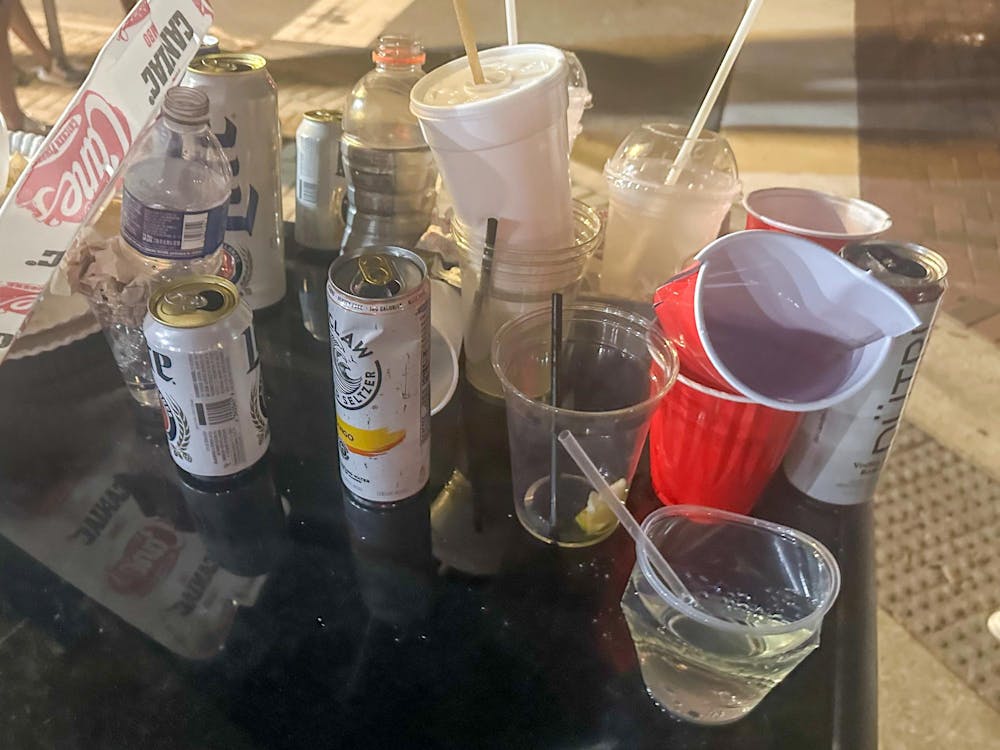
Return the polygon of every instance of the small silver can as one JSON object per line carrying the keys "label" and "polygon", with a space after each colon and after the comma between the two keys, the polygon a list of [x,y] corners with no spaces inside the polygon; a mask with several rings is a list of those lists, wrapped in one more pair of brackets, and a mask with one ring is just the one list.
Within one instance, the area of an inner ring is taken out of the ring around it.
{"label": "small silver can", "polygon": [[209,96],[211,126],[230,160],[234,178],[225,238],[226,259],[222,274],[235,282],[251,308],[258,309],[277,304],[285,295],[283,219],[280,177],[280,126],[278,118],[276,86],[267,69],[267,60],[260,55],[248,53],[217,53],[196,57],[189,67],[180,85],[203,88]]}
{"label": "small silver can", "polygon": [[296,195],[295,238],[298,246],[327,251],[339,251],[343,232],[342,205],[344,197],[345,182],[340,157],[340,139],[342,132],[342,111],[329,109],[306,111],[296,133]]}
{"label": "small silver can", "polygon": [[172,458],[181,469],[199,478],[232,476],[256,464],[267,451],[271,434],[264,406],[260,361],[252,323],[252,313],[233,283],[216,276],[191,276],[165,286],[151,296],[143,327],[155,380],[160,394],[166,433]]}
{"label": "small silver can", "polygon": [[941,255],[917,244],[875,240],[847,245],[841,253],[846,260],[869,272],[908,301],[922,322],[911,332],[895,338],[884,364],[865,389],[848,400],[828,409],[805,415],[793,438],[783,464],[785,473],[792,485],[814,499],[835,504],[865,503],[872,498],[893,441],[947,282],[947,264]]}
{"label": "small silver can", "polygon": [[367,247],[336,259],[330,266],[327,289],[334,388],[341,478],[347,489],[359,499],[374,502],[395,502],[417,495],[428,482],[430,459],[430,291],[425,264],[415,253],[399,247]]}

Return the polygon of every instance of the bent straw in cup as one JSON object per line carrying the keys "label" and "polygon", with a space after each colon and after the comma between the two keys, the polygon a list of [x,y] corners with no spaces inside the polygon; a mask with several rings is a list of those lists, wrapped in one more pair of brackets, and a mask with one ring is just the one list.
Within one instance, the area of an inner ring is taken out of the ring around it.
{"label": "bent straw in cup", "polygon": [[663,582],[642,546],[636,549],[636,562],[620,604],[636,650],[642,676],[651,698],[681,720],[704,725],[727,724],[744,717],[819,644],[823,619],[838,595],[841,574],[834,556],[819,541],[790,527],[710,508],[672,505],[652,512],[641,527],[700,604],[696,608],[675,595]]}

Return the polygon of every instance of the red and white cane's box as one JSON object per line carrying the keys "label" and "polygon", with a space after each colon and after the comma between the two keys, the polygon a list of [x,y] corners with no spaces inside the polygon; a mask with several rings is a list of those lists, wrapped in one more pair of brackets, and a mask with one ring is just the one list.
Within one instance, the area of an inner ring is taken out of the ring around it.
{"label": "red and white cane's box", "polygon": [[4,359],[41,292],[81,227],[106,199],[134,140],[158,112],[165,90],[178,83],[215,15],[207,0],[143,0],[134,7],[102,49],[86,79],[0,208],[0,363]]}

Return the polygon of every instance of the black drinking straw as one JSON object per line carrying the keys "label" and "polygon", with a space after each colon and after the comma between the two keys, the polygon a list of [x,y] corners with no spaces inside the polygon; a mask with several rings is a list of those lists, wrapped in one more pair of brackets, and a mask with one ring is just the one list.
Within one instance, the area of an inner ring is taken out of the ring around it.
{"label": "black drinking straw", "polygon": [[471,317],[473,331],[478,331],[479,321],[485,296],[489,294],[491,283],[492,270],[496,239],[498,228],[498,219],[490,217],[487,221],[487,229],[482,258],[480,282],[474,296]]}
{"label": "black drinking straw", "polygon": [[[550,405],[557,409],[559,402],[559,363],[562,346],[562,295],[556,292],[552,294],[551,303],[551,341],[550,364]],[[558,478],[558,431],[556,423],[556,411],[552,412],[550,444],[550,528],[554,541],[557,537],[556,527],[557,521],[557,508],[556,501]]]}

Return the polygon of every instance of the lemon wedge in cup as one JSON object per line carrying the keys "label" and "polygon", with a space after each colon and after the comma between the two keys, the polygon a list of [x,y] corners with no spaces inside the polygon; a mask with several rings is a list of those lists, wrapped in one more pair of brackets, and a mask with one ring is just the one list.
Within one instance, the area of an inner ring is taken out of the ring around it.
{"label": "lemon wedge in cup", "polygon": [[[616,517],[611,509],[601,498],[597,491],[591,491],[585,508],[574,517],[578,526],[588,535],[595,535],[605,530],[616,522]],[[623,477],[611,484],[611,489],[620,500],[624,502],[628,491],[628,485]]]}

